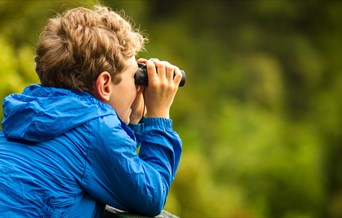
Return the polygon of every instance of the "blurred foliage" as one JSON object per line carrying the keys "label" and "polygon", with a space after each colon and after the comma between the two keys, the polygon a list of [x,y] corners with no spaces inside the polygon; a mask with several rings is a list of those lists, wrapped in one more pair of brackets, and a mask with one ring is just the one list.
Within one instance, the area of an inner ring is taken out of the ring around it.
{"label": "blurred foliage", "polygon": [[178,174],[170,192],[165,209],[183,217],[342,217],[342,146],[342,102],[340,96],[342,92],[342,3],[338,1],[219,1],[215,0],[209,1],[150,1],[129,0],[75,1],[0,1],[0,76],[0,95],[2,99],[9,93],[20,92],[27,84],[39,82],[34,71],[34,46],[47,18],[56,13],[75,6],[90,6],[99,2],[116,10],[123,10],[150,39],[145,52],[139,55],[148,58],[155,57],[172,62],[187,72],[187,82],[185,88],[180,88],[172,108],[174,127],[183,140],[184,151]]}

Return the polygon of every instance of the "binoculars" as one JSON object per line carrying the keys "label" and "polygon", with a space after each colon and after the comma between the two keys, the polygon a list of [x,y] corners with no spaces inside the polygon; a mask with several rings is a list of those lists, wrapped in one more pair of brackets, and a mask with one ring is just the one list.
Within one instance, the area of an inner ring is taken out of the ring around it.
{"label": "binoculars", "polygon": [[[148,84],[148,79],[146,65],[141,63],[138,63],[138,69],[135,75],[134,76],[135,81],[135,85],[140,85],[147,86]],[[180,87],[184,86],[186,78],[186,75],[184,71],[182,70],[181,69],[182,78],[180,83],[179,86]]]}

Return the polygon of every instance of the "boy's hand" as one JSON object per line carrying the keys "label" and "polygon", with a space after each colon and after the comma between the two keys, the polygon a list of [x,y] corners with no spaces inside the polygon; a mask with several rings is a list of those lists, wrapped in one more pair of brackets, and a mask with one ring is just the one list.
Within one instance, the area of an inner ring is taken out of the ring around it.
{"label": "boy's hand", "polygon": [[165,61],[161,61],[157,59],[152,59],[148,60],[144,59],[138,59],[138,62],[147,64],[146,65],[148,77],[148,85],[145,89],[144,98],[148,117],[152,117],[169,118],[170,108],[172,104],[180,82],[182,77],[182,75],[179,68]]}

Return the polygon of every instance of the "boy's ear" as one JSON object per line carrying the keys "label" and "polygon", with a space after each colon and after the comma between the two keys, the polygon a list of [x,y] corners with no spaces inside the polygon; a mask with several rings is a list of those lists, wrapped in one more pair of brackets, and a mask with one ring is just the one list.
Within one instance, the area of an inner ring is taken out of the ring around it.
{"label": "boy's ear", "polygon": [[100,73],[96,80],[94,85],[95,85],[94,89],[96,97],[101,101],[109,101],[111,94],[112,90],[111,83],[111,76],[107,71],[103,71],[105,72]]}

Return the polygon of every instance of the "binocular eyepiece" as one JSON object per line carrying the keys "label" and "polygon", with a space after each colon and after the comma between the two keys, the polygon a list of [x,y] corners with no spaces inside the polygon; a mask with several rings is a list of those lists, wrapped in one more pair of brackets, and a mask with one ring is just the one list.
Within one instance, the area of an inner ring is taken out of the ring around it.
{"label": "binocular eyepiece", "polygon": [[[138,69],[135,75],[134,76],[135,81],[135,85],[140,85],[147,86],[148,84],[148,79],[146,65],[141,63],[138,63]],[[186,78],[186,75],[184,71],[182,70],[181,69],[182,78],[180,83],[179,86],[180,87],[184,86]]]}

